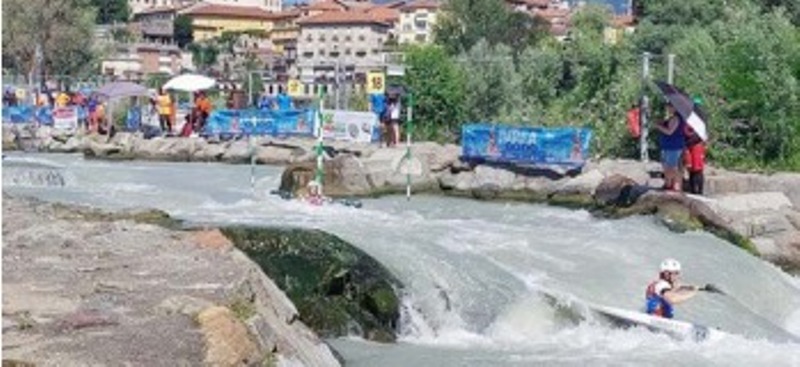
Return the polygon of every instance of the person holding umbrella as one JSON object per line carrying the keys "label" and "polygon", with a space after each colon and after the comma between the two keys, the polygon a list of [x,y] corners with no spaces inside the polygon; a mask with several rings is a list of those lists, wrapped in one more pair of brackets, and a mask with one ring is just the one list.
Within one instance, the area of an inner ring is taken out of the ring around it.
{"label": "person holding umbrella", "polygon": [[[693,194],[703,195],[704,178],[705,150],[705,142],[695,131],[689,124],[686,124],[684,132],[686,139],[686,150],[684,154],[684,165],[689,172],[688,191]],[[705,121],[707,120],[704,113],[699,109],[702,105],[702,101],[698,96],[693,99],[694,105],[694,111]]]}
{"label": "person holding umbrella", "polygon": [[682,184],[682,178],[680,174],[679,166],[685,146],[684,129],[685,124],[683,118],[676,112],[676,108],[671,103],[667,105],[667,119],[656,125],[656,128],[661,132],[660,139],[661,159],[664,172],[664,189],[671,190],[680,191]]}

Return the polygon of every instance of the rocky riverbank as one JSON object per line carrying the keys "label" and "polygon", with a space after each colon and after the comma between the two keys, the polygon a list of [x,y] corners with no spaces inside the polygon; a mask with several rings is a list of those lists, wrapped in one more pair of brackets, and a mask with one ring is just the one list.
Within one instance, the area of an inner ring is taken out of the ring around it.
{"label": "rocky riverbank", "polygon": [[[706,197],[690,197],[665,193],[651,189],[663,185],[656,173],[660,171],[659,164],[620,160],[589,161],[580,171],[566,171],[556,167],[548,169],[507,166],[471,165],[459,160],[460,146],[423,142],[413,144],[412,160],[405,160],[405,148],[381,149],[375,145],[331,142],[326,144],[325,177],[325,194],[333,196],[370,196],[405,192],[408,176],[415,193],[428,192],[495,200],[518,200],[592,209],[602,215],[614,217],[638,214],[655,214],[674,230],[705,229],[791,271],[800,271],[800,174],[786,173],[767,175],[740,173],[709,167],[706,173]],[[306,184],[313,176],[315,161],[314,141],[310,139],[257,138],[252,146],[246,141],[208,141],[197,138],[159,138],[145,140],[140,135],[121,133],[111,139],[95,136],[57,136],[52,130],[3,126],[4,147],[53,152],[83,152],[85,156],[101,159],[141,159],[241,163],[250,162],[251,153],[258,164],[287,165],[280,189],[292,193]]]}
{"label": "rocky riverbank", "polygon": [[175,224],[160,212],[114,213],[3,196],[3,364],[28,362],[38,366],[74,365],[131,365],[154,366],[199,365],[232,366],[255,365],[295,366],[340,366],[330,349],[298,319],[298,311],[284,293],[220,232],[215,230],[180,231],[167,228]]}

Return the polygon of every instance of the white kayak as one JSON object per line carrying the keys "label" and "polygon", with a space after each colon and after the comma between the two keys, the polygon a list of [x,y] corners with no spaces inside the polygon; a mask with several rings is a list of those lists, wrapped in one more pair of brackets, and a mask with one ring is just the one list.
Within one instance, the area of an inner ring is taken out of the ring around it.
{"label": "white kayak", "polygon": [[702,325],[680,320],[668,319],[634,311],[605,306],[594,305],[590,305],[589,308],[596,313],[602,316],[617,326],[627,327],[640,326],[645,327],[654,332],[662,332],[680,340],[691,340],[697,342],[701,342],[718,340],[728,334],[720,330]]}

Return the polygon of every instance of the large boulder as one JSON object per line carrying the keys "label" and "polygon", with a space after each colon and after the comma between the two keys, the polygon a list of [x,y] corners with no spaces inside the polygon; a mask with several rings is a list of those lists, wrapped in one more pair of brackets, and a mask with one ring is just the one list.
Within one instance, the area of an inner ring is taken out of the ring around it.
{"label": "large boulder", "polygon": [[240,141],[235,141],[229,144],[226,149],[221,158],[222,161],[228,163],[247,163],[250,161],[252,152],[255,148],[255,144],[252,144],[246,140],[238,140]]}
{"label": "large boulder", "polygon": [[396,291],[402,286],[384,267],[364,252],[333,235],[317,230],[270,228],[227,227],[221,230],[235,245],[257,263],[263,270],[289,297],[297,307],[300,319],[323,337],[335,337],[355,334],[370,340],[385,342],[394,341],[398,324],[400,303]]}
{"label": "large boulder", "polygon": [[295,153],[295,149],[269,145],[267,146],[261,146],[256,149],[256,160],[259,164],[282,165],[288,164],[294,155],[302,154],[304,152]]}
{"label": "large boulder", "polygon": [[[368,174],[359,159],[351,155],[340,154],[335,157],[324,161],[323,191],[326,196],[336,197],[347,196],[362,196],[371,194],[373,188],[369,181]],[[279,190],[294,193],[303,188],[315,178],[316,168],[316,162],[293,163],[284,170]]]}
{"label": "large boulder", "polygon": [[638,185],[636,181],[626,176],[619,174],[614,174],[603,179],[595,190],[594,197],[595,201],[601,205],[624,206],[630,206],[638,199],[637,193],[643,190],[637,190]]}

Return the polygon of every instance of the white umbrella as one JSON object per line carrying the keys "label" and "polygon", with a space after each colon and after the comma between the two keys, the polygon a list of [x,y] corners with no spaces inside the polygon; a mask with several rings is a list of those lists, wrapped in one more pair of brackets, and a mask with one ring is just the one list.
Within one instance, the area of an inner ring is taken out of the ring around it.
{"label": "white umbrella", "polygon": [[163,87],[165,89],[177,90],[191,92],[212,88],[217,82],[213,79],[205,76],[194,74],[183,74],[168,81]]}

